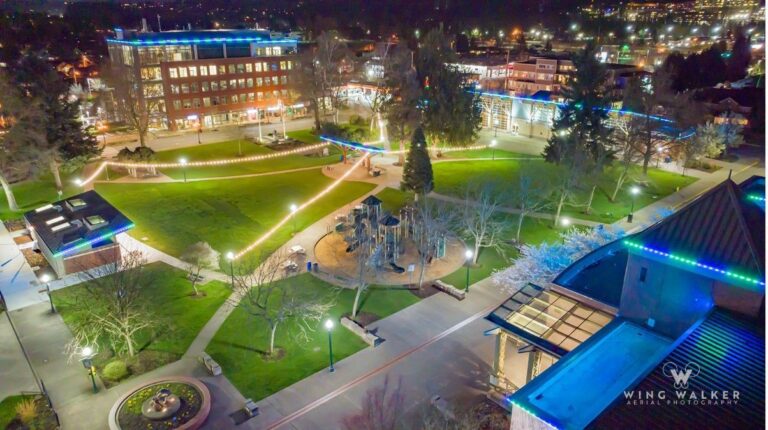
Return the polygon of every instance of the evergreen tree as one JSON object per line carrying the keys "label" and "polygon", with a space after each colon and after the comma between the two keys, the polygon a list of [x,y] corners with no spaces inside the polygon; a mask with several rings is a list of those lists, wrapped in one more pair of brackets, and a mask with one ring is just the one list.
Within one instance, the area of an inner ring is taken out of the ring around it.
{"label": "evergreen tree", "polygon": [[737,81],[745,77],[747,73],[747,68],[751,60],[751,56],[749,39],[745,36],[743,32],[739,31],[734,42],[731,54],[727,64],[726,79],[732,82]]}
{"label": "evergreen tree", "polygon": [[100,154],[96,138],[84,129],[79,118],[79,101],[69,99],[69,86],[47,62],[41,54],[29,53],[20,60],[14,74],[14,80],[22,90],[27,99],[37,101],[43,110],[45,130],[45,136],[49,150],[45,158],[53,174],[58,189],[62,189],[59,169],[63,166],[65,171],[73,171],[81,167],[91,158]]}
{"label": "evergreen tree", "polygon": [[417,127],[413,134],[408,156],[404,166],[403,179],[400,186],[404,190],[412,191],[418,194],[427,194],[432,191],[434,187],[432,166],[430,160],[424,133],[421,127]]}
{"label": "evergreen tree", "polygon": [[609,130],[606,126],[609,102],[604,92],[607,75],[605,67],[595,58],[596,46],[590,42],[584,50],[574,56],[573,61],[575,70],[563,92],[566,99],[565,105],[561,107],[557,119],[553,122],[552,135],[543,152],[546,161],[562,166],[558,179],[558,198],[556,203],[555,226],[559,222],[562,209],[567,200],[572,197],[577,186],[584,182],[593,184],[586,207],[588,212],[596,190],[596,178],[613,156],[613,151],[609,144]]}

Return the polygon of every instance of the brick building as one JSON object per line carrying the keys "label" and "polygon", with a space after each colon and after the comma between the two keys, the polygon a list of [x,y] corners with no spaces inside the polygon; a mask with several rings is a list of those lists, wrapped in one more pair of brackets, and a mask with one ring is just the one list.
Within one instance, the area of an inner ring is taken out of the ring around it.
{"label": "brick building", "polygon": [[110,57],[115,73],[120,74],[135,84],[136,95],[145,105],[150,114],[151,128],[167,129],[205,128],[257,119],[268,115],[277,116],[293,113],[304,106],[296,103],[290,87],[290,73],[294,66],[297,49],[297,40],[272,34],[264,30],[191,30],[156,32],[118,30],[115,38],[107,39]]}

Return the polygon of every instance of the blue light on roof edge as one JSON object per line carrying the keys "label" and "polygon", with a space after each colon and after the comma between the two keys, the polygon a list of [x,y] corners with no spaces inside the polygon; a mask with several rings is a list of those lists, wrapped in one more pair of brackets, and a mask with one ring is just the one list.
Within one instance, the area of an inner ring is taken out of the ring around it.
{"label": "blue light on roof edge", "polygon": [[75,250],[85,247],[114,236],[118,234],[126,231],[136,226],[132,223],[116,230],[110,231],[104,234],[97,237],[77,244],[68,248],[62,250],[54,254],[54,259]]}
{"label": "blue light on roof edge", "polygon": [[538,416],[532,411],[524,407],[520,404],[507,398],[506,401],[512,405],[530,415],[549,427],[554,430],[559,430],[557,427]]}
{"label": "blue light on roof edge", "polygon": [[220,43],[243,42],[263,44],[297,43],[299,39],[291,38],[267,39],[262,37],[217,37],[213,38],[197,38],[181,39],[177,38],[169,39],[147,40],[129,40],[106,38],[107,42],[110,43],[135,46],[179,45],[192,44],[211,44]]}
{"label": "blue light on roof edge", "polygon": [[725,276],[756,285],[765,286],[765,282],[758,279],[743,275],[739,273],[704,264],[692,259],[679,256],[652,248],[630,240],[624,240],[623,243],[628,247],[644,251],[667,258],[674,261],[711,271]]}

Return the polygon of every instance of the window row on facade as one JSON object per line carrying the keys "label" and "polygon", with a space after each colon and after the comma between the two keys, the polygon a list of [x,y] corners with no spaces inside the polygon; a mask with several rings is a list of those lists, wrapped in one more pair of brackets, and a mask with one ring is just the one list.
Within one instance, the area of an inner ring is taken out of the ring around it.
{"label": "window row on facade", "polygon": [[275,90],[264,92],[255,92],[217,96],[183,99],[178,99],[173,101],[173,106],[175,110],[188,109],[233,104],[280,99],[289,99],[289,90]]}
{"label": "window row on facade", "polygon": [[[171,79],[204,76],[212,76],[230,74],[256,73],[273,71],[284,71],[293,69],[293,62],[288,60],[277,62],[267,62],[245,63],[224,65],[220,64],[216,65],[194,65],[179,67],[173,67],[169,68],[169,75]],[[157,72],[153,72],[146,75],[153,76],[157,76]]]}
{"label": "window row on facade", "polygon": [[202,92],[231,90],[266,86],[288,85],[288,76],[282,76],[278,76],[250,78],[244,78],[214,81],[195,82],[178,84],[170,84],[170,90],[171,94],[184,94]]}

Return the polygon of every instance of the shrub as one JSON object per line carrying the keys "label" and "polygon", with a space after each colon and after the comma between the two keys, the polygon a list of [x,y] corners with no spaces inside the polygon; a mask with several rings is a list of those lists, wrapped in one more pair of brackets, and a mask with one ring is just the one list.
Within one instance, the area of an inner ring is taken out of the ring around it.
{"label": "shrub", "polygon": [[118,381],[128,376],[129,372],[127,366],[125,362],[121,360],[114,360],[105,366],[102,372],[102,376],[106,379],[113,381]]}
{"label": "shrub", "polygon": [[366,118],[356,114],[352,114],[349,119],[349,123],[350,125],[363,126],[367,125],[368,120]]}
{"label": "shrub", "polygon": [[31,426],[36,419],[38,414],[36,404],[34,399],[27,398],[22,400],[17,404],[15,408],[16,412],[19,416],[20,420],[27,426]]}

